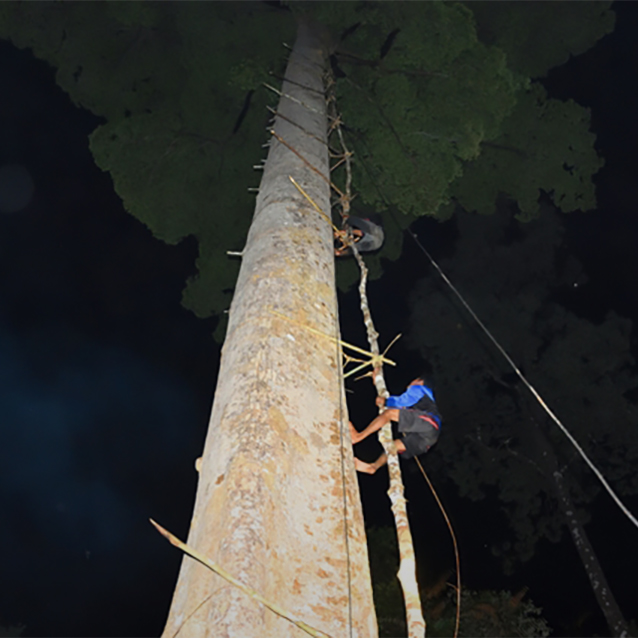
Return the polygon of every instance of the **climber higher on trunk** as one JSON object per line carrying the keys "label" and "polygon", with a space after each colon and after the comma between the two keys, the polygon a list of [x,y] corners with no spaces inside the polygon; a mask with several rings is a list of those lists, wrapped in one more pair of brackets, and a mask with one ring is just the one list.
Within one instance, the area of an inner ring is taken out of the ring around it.
{"label": "climber higher on trunk", "polygon": [[343,226],[343,230],[336,233],[335,252],[335,256],[343,256],[350,255],[352,251],[345,241],[348,231],[351,231],[353,238],[359,252],[372,252],[379,249],[382,245],[384,240],[384,232],[380,220],[374,222],[373,219],[350,216],[345,219]]}

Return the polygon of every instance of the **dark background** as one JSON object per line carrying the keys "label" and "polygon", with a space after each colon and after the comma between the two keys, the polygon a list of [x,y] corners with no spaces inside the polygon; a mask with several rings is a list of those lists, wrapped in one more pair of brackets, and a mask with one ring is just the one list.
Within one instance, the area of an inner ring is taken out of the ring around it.
{"label": "dark background", "polygon": [[[54,82],[54,69],[6,43],[0,43],[0,453],[1,561],[0,624],[26,624],[26,636],[157,636],[163,628],[181,556],[149,526],[150,515],[183,539],[186,535],[196,486],[193,462],[202,449],[217,374],[219,347],[211,337],[217,320],[199,320],[179,305],[185,279],[193,273],[197,247],[190,239],[173,248],[156,241],[145,227],[125,213],[108,176],[93,165],[86,138],[101,120],[74,107]],[[596,322],[610,309],[637,320],[638,239],[636,178],[638,139],[637,53],[638,4],[616,2],[617,29],[586,54],[553,71],[545,82],[551,97],[571,98],[592,109],[593,129],[606,164],[596,178],[599,202],[597,211],[567,216],[564,250],[575,254],[584,265],[590,282],[564,300],[572,309]],[[433,475],[459,538],[464,585],[470,589],[530,587],[529,597],[542,608],[556,635],[605,635],[606,628],[575,550],[567,538],[557,545],[542,541],[533,560],[507,578],[489,549],[493,531],[506,527],[493,498],[477,503],[459,499],[453,487]],[[632,567],[638,533],[607,498],[598,498],[587,531],[626,617],[637,617],[638,601]],[[370,302],[384,344],[406,328],[410,292],[417,278],[436,275],[416,245],[407,236],[401,261],[388,265],[383,279],[370,283]],[[423,579],[431,583],[454,564],[447,528],[422,477],[407,472],[407,494]],[[360,479],[367,523],[391,524],[384,472]],[[421,220],[413,228],[436,259],[454,251],[455,224]],[[341,295],[342,332],[347,341],[365,345],[356,294]],[[420,360],[400,342],[391,350],[400,369],[387,371],[391,391],[400,392]],[[374,413],[372,387],[362,380],[349,397],[353,421],[363,426]]]}

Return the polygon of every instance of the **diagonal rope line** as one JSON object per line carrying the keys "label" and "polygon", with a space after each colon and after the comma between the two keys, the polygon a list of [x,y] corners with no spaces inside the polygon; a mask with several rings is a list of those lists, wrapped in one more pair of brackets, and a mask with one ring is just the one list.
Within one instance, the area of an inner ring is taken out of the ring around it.
{"label": "diagonal rope line", "polygon": [[440,275],[472,317],[497,349],[502,355],[523,383],[549,416],[558,426],[579,453],[586,463],[621,510],[637,528],[638,521],[620,499],[602,474],[590,459],[577,441],[543,399],[539,393],[527,379],[512,359],[469,305],[458,290],[442,270],[437,263],[421,243],[415,233],[408,228],[409,233],[417,245],[423,252]]}
{"label": "diagonal rope line", "polygon": [[[638,528],[638,521],[617,495],[604,477],[571,434],[545,402],[538,392],[526,378],[511,358],[483,323],[422,244],[416,235],[411,229],[407,228],[409,234],[462,304],[497,349],[503,356],[523,383],[545,411],[561,430],[579,453],[614,501],[621,510],[634,525]],[[372,179],[374,185],[381,198],[387,205],[387,201],[377,182]],[[403,230],[389,205],[388,210],[399,230]],[[366,163],[362,161],[362,165],[368,174],[372,178]]]}
{"label": "diagonal rope line", "polygon": [[[390,480],[389,496],[396,526],[400,557],[399,570],[397,576],[403,590],[408,634],[410,638],[422,638],[425,634],[426,625],[423,616],[416,575],[416,564],[404,493],[404,488],[395,445],[392,440],[392,433],[389,425],[385,425],[379,433],[379,439],[387,455]],[[348,231],[346,241],[355,257],[360,269],[360,306],[362,311],[370,348],[374,356],[371,374],[379,396],[388,397],[383,374],[382,363],[384,357],[380,353],[378,342],[378,334],[374,326],[367,298],[366,287],[368,270],[354,243],[352,233]],[[346,194],[338,199],[343,220],[347,218],[352,198],[351,191],[351,154],[345,144],[338,114],[334,118],[335,126],[342,149],[346,172]],[[335,108],[334,99],[331,106]]]}

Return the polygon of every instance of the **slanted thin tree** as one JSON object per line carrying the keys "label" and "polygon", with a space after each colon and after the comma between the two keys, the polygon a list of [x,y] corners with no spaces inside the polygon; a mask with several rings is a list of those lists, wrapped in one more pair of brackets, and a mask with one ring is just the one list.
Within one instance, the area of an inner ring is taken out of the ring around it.
{"label": "slanted thin tree", "polygon": [[[494,485],[512,529],[511,540],[495,539],[493,547],[509,568],[533,556],[535,545],[543,537],[557,542],[565,530],[569,531],[599,606],[614,636],[627,635],[628,627],[599,560],[588,538],[585,526],[589,519],[587,503],[592,501],[598,488],[588,469],[532,396],[509,376],[511,372],[474,324],[436,278],[421,281],[414,292],[409,340],[438,362],[442,389],[438,399],[446,404],[446,388],[454,386],[454,398],[448,405],[449,434],[441,444],[433,463],[444,462],[449,468],[447,474],[459,487],[461,493],[473,499],[484,498],[484,485]],[[457,219],[460,233],[454,260],[442,260],[441,265],[453,280],[460,281],[470,303],[549,403],[555,407],[609,480],[623,493],[633,494],[638,486],[632,469],[638,450],[638,439],[633,426],[637,411],[623,394],[637,386],[629,340],[629,322],[611,314],[599,326],[576,316],[551,299],[553,289],[565,289],[582,277],[582,268],[572,256],[561,268],[555,252],[563,232],[556,211],[546,210],[543,219],[521,226],[503,209],[480,226],[486,235],[477,237],[476,216],[459,212]],[[428,319],[427,330],[422,329],[424,315]],[[505,242],[507,235],[518,240]]]}

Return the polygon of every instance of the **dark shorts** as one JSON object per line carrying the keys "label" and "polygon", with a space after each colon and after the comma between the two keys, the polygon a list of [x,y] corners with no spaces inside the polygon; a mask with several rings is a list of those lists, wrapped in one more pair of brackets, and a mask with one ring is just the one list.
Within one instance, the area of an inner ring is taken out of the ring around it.
{"label": "dark shorts", "polygon": [[432,417],[426,413],[414,410],[406,409],[402,409],[399,414],[398,431],[403,434],[402,441],[407,449],[400,457],[404,459],[408,459],[425,453],[438,441],[440,429],[435,427],[432,421]]}

